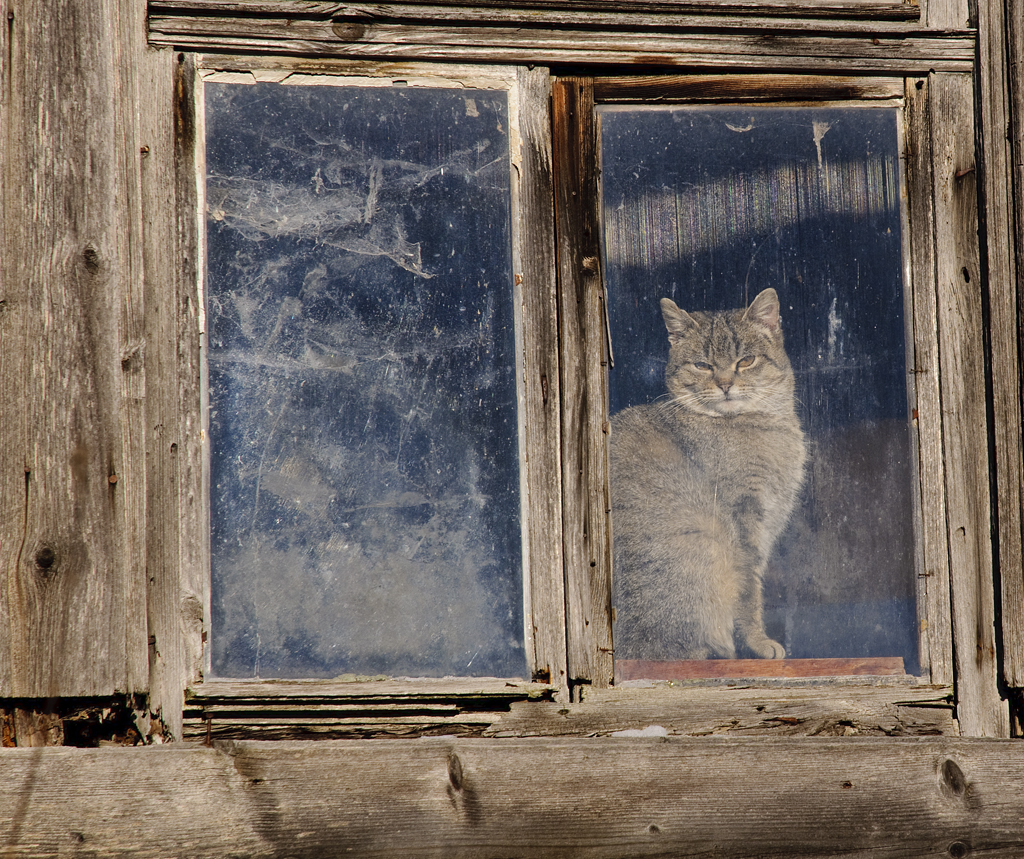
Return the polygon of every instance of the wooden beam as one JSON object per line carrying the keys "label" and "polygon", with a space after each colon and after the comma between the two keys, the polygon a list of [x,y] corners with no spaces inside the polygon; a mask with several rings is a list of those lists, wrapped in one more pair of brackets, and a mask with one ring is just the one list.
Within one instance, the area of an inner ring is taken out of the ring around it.
{"label": "wooden beam", "polygon": [[855,100],[874,101],[896,101],[904,96],[904,80],[900,78],[802,75],[740,75],[736,74],[714,75],[681,75],[637,75],[603,76],[595,80],[595,101],[614,103],[731,103],[809,102]]}
{"label": "wooden beam", "polygon": [[357,59],[550,64],[619,64],[749,71],[808,72],[818,74],[924,74],[930,71],[970,72],[975,58],[975,32],[970,29],[924,29],[914,26],[815,24],[803,21],[750,20],[735,28],[721,27],[720,22],[698,21],[683,22],[625,16],[615,28],[585,19],[562,22],[535,22],[529,15],[510,20],[467,21],[447,16],[444,20],[410,21],[352,15],[329,18],[320,17],[170,14],[155,11],[149,18],[150,44],[200,51],[295,54]]}
{"label": "wooden beam", "polygon": [[[655,13],[709,17],[726,17],[751,14],[790,17],[914,21],[920,17],[919,4],[892,0],[816,0],[810,3],[799,0],[717,0],[713,3],[700,0],[635,0],[629,4],[630,13],[641,14]],[[347,13],[354,4],[327,0],[150,0],[150,9],[193,14],[238,13],[269,16],[285,14],[312,17],[331,17]],[[496,0],[456,0],[442,6],[445,15],[500,13],[507,10],[519,15],[570,14],[577,9],[586,13],[622,11],[622,0],[574,0],[570,12],[566,0],[533,0],[512,4]],[[377,11],[390,10],[391,14],[424,15],[424,10],[437,9],[436,5],[414,1],[396,2],[368,7]]]}
{"label": "wooden beam", "polygon": [[781,857],[874,856],[1016,857],[1024,853],[1019,798],[1024,790],[1024,746],[1010,740],[889,739],[667,739],[654,737],[596,739],[327,741],[310,743],[246,743],[81,750],[64,748],[14,749],[0,754],[0,780],[9,787],[0,797],[6,857],[29,857],[76,851],[129,857],[336,856],[587,857],[693,855]]}
{"label": "wooden beam", "polygon": [[543,702],[518,702],[496,720],[487,735],[502,737],[552,736],[594,737],[635,733],[655,726],[668,737],[758,737],[891,736],[960,736],[952,714],[952,689],[936,686],[858,685],[838,684],[782,688],[775,686],[730,686],[708,687],[655,685],[623,689],[585,689],[582,703],[565,706]]}
{"label": "wooden beam", "polygon": [[566,582],[568,673],[570,686],[582,684],[609,685],[613,678],[611,614],[611,532],[606,437],[602,429],[607,413],[603,364],[606,360],[604,295],[600,270],[600,228],[596,210],[598,159],[592,81],[588,78],[562,78],[555,82],[552,96],[554,171],[558,257],[561,342],[563,537]]}
{"label": "wooden beam", "polygon": [[555,687],[506,682],[384,681],[346,684],[293,681],[270,682],[212,682],[189,695],[183,736],[190,739],[340,739],[366,737],[471,736],[596,736],[660,725],[671,736],[737,735],[786,736],[853,735],[901,736],[960,735],[953,718],[952,687],[919,685],[906,678],[849,679],[784,688],[769,681],[718,686],[654,683],[611,689],[584,688],[580,704],[554,701]]}
{"label": "wooden beam", "polygon": [[950,570],[946,523],[945,466],[943,458],[939,363],[939,353],[936,342],[936,308],[933,180],[931,139],[930,86],[927,78],[906,83],[906,178],[908,189],[908,237],[910,264],[906,267],[907,285],[912,302],[908,315],[912,320],[914,351],[909,381],[916,395],[913,425],[917,431],[918,475],[920,487],[917,512],[919,517],[921,554],[918,563],[919,638],[922,668],[934,683],[952,684],[954,678],[950,597]]}
{"label": "wooden beam", "polygon": [[562,553],[562,492],[560,466],[561,401],[558,338],[557,275],[554,242],[552,146],[548,109],[551,87],[547,68],[520,68],[517,73],[521,159],[521,170],[515,178],[521,217],[515,222],[517,257],[514,261],[517,301],[527,322],[523,327],[523,423],[525,437],[523,471],[527,505],[529,602],[526,615],[530,618],[532,651],[529,655],[535,679],[568,689],[566,661],[564,571]]}
{"label": "wooden beam", "polygon": [[139,166],[138,82],[128,43],[143,49],[143,10],[110,0],[59,12],[42,0],[5,4],[2,42],[3,139],[0,143],[3,225],[0,253],[3,268],[0,365],[0,644],[0,695],[34,697],[98,695],[146,690],[148,670],[145,609],[146,481],[144,284]]}
{"label": "wooden beam", "polygon": [[935,277],[944,465],[958,713],[965,734],[976,736],[1007,736],[1009,729],[1008,709],[998,692],[987,421],[982,298],[978,230],[977,168],[975,154],[973,82],[970,75],[935,75],[930,84],[931,140],[934,161],[933,188],[936,260]]}
{"label": "wooden beam", "polygon": [[1000,584],[1001,589],[1002,675],[1008,687],[1024,688],[1024,499],[1024,448],[1022,444],[1022,373],[1020,348],[1021,278],[1024,242],[1019,231],[1024,218],[1024,178],[1020,173],[1024,150],[1019,132],[1024,100],[1021,77],[1020,39],[1024,2],[1007,3],[984,3],[977,6],[979,29],[979,63],[977,89],[979,96],[979,150],[981,154],[981,192],[985,207],[986,297],[990,329],[990,380],[991,384]]}

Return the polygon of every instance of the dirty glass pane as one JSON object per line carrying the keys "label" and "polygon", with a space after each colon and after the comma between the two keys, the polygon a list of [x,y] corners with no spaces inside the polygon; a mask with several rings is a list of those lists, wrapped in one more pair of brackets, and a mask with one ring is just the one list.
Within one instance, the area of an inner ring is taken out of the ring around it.
{"label": "dirty glass pane", "polygon": [[347,674],[521,676],[525,673],[514,329],[511,281],[509,107],[504,90],[205,83],[207,234],[206,310],[208,338],[212,595],[212,673],[221,677],[333,677]]}
{"label": "dirty glass pane", "polygon": [[[657,660],[700,658],[902,658],[904,671],[918,672],[912,453],[902,272],[898,110],[887,108],[678,108],[604,108],[600,113],[604,236],[614,368],[609,372],[612,414],[639,404],[657,404],[612,421],[613,519],[615,538],[616,659]],[[793,377],[795,414],[806,436],[806,461],[791,515],[783,498],[801,458],[790,437],[755,419],[718,414],[703,418],[717,439],[675,429],[674,417],[704,408],[665,393],[671,310],[664,314],[660,299],[669,298],[686,313],[740,309],[739,319],[677,316],[677,384],[689,392],[706,382],[727,399],[771,381],[760,373],[778,361],[765,343],[779,317]],[[641,450],[635,440],[660,420],[660,438],[677,433],[663,450],[648,436]],[[757,605],[757,569],[767,553],[762,608]]]}

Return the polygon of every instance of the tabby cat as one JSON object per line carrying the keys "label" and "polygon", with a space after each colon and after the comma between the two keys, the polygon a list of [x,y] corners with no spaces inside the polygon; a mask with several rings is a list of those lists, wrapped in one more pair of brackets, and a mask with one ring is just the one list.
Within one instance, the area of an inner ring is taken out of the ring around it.
{"label": "tabby cat", "polygon": [[630,407],[612,418],[610,453],[614,541],[616,652],[618,658],[657,660],[751,657],[784,658],[784,647],[767,636],[762,619],[762,578],[775,541],[788,522],[802,484],[806,454],[805,440],[794,406],[794,376],[784,349],[777,292],[769,288],[760,293],[746,309],[687,313],[666,297],[660,301],[670,346],[666,375],[668,397],[652,404]]}

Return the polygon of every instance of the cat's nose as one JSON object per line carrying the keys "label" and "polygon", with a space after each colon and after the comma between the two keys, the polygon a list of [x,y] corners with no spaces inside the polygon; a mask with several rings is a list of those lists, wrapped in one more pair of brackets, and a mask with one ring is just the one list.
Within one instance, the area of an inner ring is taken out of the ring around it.
{"label": "cat's nose", "polygon": [[734,382],[734,379],[730,377],[718,378],[715,380],[718,387],[722,390],[724,394],[728,394]]}

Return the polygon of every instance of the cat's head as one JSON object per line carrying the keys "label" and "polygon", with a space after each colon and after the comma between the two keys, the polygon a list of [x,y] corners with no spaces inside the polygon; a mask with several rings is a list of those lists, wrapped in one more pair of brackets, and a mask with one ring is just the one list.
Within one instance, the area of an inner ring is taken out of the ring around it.
{"label": "cat's head", "polygon": [[670,344],[666,381],[673,405],[686,410],[715,417],[728,417],[743,414],[774,414],[782,417],[793,414],[793,373],[784,349],[778,296],[773,288],[761,292],[747,308],[718,312],[685,312],[667,297],[660,300]]}

